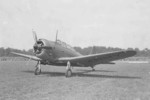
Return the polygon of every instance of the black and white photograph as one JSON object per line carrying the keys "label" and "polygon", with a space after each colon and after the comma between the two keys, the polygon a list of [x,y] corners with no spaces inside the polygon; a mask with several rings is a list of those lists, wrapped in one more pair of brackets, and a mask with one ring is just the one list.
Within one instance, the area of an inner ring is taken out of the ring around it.
{"label": "black and white photograph", "polygon": [[150,0],[0,0],[0,100],[150,100]]}

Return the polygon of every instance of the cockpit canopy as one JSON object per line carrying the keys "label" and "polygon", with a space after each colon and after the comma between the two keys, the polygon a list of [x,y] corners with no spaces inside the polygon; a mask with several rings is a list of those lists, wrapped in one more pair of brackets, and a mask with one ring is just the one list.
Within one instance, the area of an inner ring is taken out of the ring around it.
{"label": "cockpit canopy", "polygon": [[74,48],[71,47],[71,46],[60,40],[55,41],[58,42],[56,43],[60,45],[73,51],[75,51]]}

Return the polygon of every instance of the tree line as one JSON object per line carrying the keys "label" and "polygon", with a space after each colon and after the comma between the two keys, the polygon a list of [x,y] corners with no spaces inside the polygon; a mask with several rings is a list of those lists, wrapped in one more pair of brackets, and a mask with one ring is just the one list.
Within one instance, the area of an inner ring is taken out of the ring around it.
{"label": "tree line", "polygon": [[[150,49],[146,48],[142,50],[140,50],[137,48],[130,48],[126,49],[116,48],[111,47],[99,46],[94,46],[94,49],[96,53],[99,53],[110,52],[124,50],[134,50],[138,53],[134,56],[139,57],[150,57]],[[10,53],[12,52],[23,53],[23,54],[34,55],[33,50],[33,49],[26,50],[22,50],[10,48],[5,48],[1,47],[0,50],[0,57],[13,57],[17,56]],[[92,52],[93,47],[91,46],[89,47],[82,48],[80,47],[74,47],[74,49],[83,55],[87,55],[90,54],[91,50]]]}

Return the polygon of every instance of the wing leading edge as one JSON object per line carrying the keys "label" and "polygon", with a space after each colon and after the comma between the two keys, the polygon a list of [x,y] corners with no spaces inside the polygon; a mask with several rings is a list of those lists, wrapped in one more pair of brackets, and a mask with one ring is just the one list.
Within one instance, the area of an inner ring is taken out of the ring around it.
{"label": "wing leading edge", "polygon": [[43,60],[35,56],[28,55],[19,53],[13,52],[11,52],[11,53],[22,57],[31,59],[37,61],[41,61]]}
{"label": "wing leading edge", "polygon": [[109,62],[117,60],[122,59],[133,56],[136,54],[136,51],[130,50],[126,51],[120,51],[112,52],[104,53],[94,54],[82,56],[74,57],[67,57],[59,58],[58,61],[65,62],[69,61],[75,63],[77,63],[81,65],[87,66],[99,64],[104,63],[109,63]]}

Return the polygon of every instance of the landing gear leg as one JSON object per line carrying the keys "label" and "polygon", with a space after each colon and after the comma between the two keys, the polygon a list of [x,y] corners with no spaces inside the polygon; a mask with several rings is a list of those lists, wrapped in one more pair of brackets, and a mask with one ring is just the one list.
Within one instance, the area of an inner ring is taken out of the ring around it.
{"label": "landing gear leg", "polygon": [[94,66],[91,66],[93,72],[94,70],[95,72]]}
{"label": "landing gear leg", "polygon": [[34,75],[35,74],[36,75],[40,75],[41,73],[41,62],[39,60],[37,64],[35,67],[36,67]]}
{"label": "landing gear leg", "polygon": [[67,77],[71,77],[72,76],[71,65],[69,60],[67,63],[67,64],[65,76]]}

